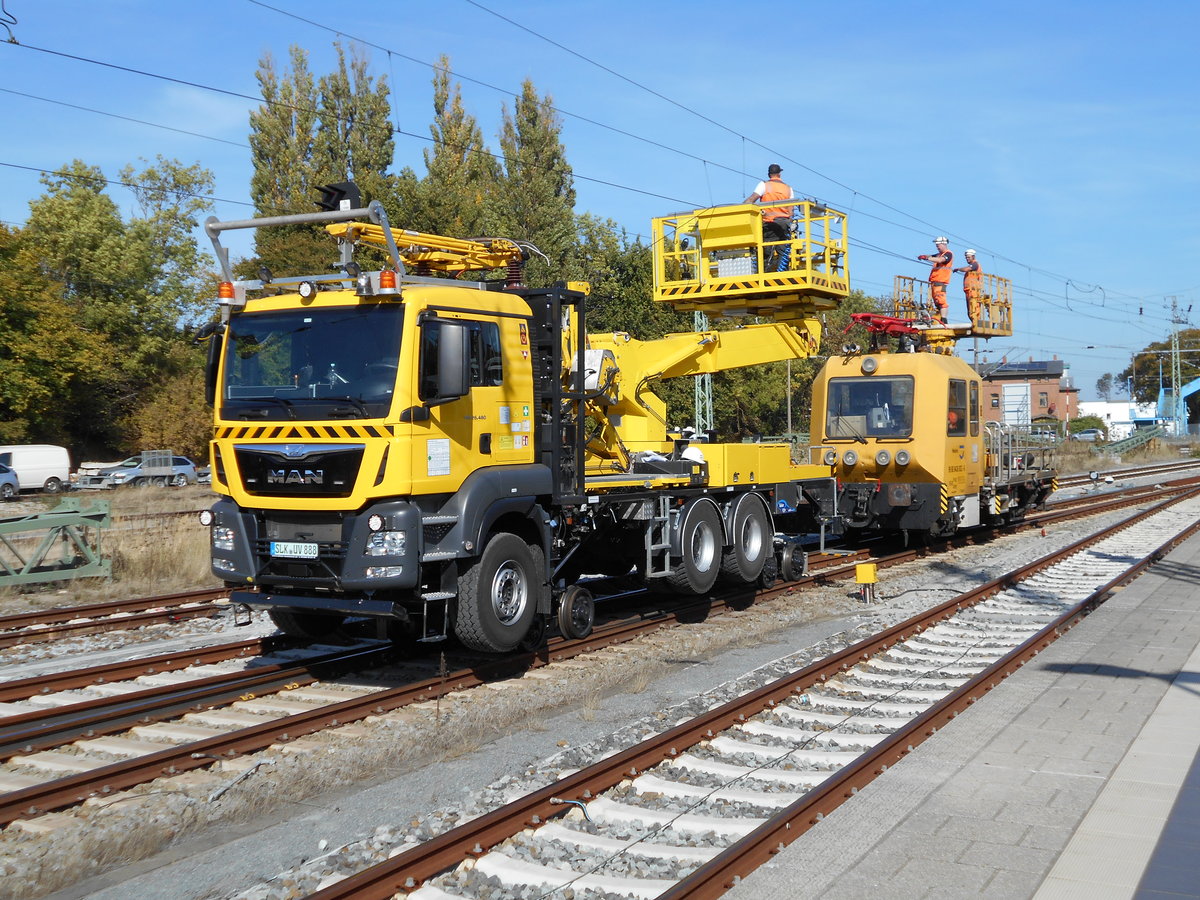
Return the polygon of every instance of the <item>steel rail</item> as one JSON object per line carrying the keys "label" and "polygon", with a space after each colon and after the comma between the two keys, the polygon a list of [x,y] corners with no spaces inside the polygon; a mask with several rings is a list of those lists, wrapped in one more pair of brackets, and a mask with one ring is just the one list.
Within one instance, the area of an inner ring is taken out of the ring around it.
{"label": "steel rail", "polygon": [[209,646],[65,671],[0,682],[0,703],[23,700],[38,695],[82,688],[190,667],[221,662],[231,659],[268,653],[294,645],[294,640],[275,636]]}
{"label": "steel rail", "polygon": [[351,669],[378,665],[394,655],[394,648],[387,645],[356,648],[317,655],[298,663],[276,663],[245,671],[217,674],[179,684],[155,686],[125,694],[88,700],[56,708],[34,710],[0,719],[0,761],[22,754],[63,745],[75,740],[105,735],[125,730],[132,725],[159,721],[229,703],[310,685],[322,678],[332,677]]}
{"label": "steel rail", "polygon": [[50,641],[80,634],[138,628],[146,625],[180,621],[193,618],[210,617],[228,608],[225,604],[206,603],[195,606],[167,608],[151,612],[136,613],[131,615],[110,616],[78,622],[69,622],[52,625],[42,628],[30,628],[17,631],[0,633],[0,648]]}
{"label": "steel rail", "polygon": [[[477,857],[520,831],[562,814],[562,800],[582,802],[678,755],[682,751],[841,672],[907,638],[1105,538],[1199,492],[1198,487],[1186,495],[1170,499],[993,580],[779,680],[747,694],[481,816],[310,895],[309,900],[385,900],[400,891],[411,891],[423,882],[468,858]],[[684,880],[696,894],[667,892],[661,897],[717,896],[727,890],[734,876],[748,872],[731,847]],[[983,674],[953,693],[964,706],[976,702],[975,690],[1007,674]],[[889,739],[882,744],[893,761],[908,754],[915,735]],[[958,710],[934,713],[931,709],[916,719],[932,734],[940,722],[958,715]],[[891,762],[855,762],[853,771],[877,774]],[[1184,535],[1173,538],[1137,565],[1139,571],[1180,540]],[[1114,586],[1134,576],[1128,572],[1092,594],[1093,606]],[[1042,630],[1034,640],[1044,642],[1034,653],[1058,636],[1060,624]],[[783,841],[773,830],[761,852],[769,856]],[[837,805],[853,793],[848,783],[836,778],[841,790]],[[833,791],[823,786],[815,792],[823,801],[830,799]],[[1016,649],[1006,657],[1022,658],[1028,650]],[[756,835],[776,821],[775,817],[751,834]],[[715,893],[704,894],[705,885],[719,888]],[[1075,608],[1078,616],[1086,614],[1082,603]],[[1198,522],[1184,534],[1200,529]]]}
{"label": "steel rail", "polygon": [[115,614],[140,611],[192,602],[203,602],[222,598],[228,596],[228,588],[202,589],[141,598],[136,598],[70,607],[58,607],[51,609],[26,612],[0,617],[0,633],[33,625],[48,625],[68,622],[78,618],[107,616]]}

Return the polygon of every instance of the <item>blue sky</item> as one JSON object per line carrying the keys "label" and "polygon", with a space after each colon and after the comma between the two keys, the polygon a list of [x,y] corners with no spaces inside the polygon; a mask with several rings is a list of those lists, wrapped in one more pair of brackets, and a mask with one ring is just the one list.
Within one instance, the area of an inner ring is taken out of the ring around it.
{"label": "blue sky", "polygon": [[[338,3],[274,0],[290,16],[247,0],[205,2],[3,0],[19,45],[0,44],[0,106],[7,126],[0,147],[0,221],[20,225],[41,188],[37,173],[79,158],[115,178],[121,166],[161,155],[208,167],[216,174],[215,213],[223,219],[248,216],[247,120],[258,61],[267,51],[283,61],[292,43],[308,48],[314,73],[329,72],[336,33],[369,41],[373,73],[389,78],[398,129],[396,167],[421,168],[431,114],[430,63],[448,53],[466,103],[493,144],[502,109],[527,77],[563,111],[563,140],[577,179],[577,209],[612,219],[631,233],[648,234],[650,217],[744,198],[772,161],[796,190],[849,212],[851,284],[873,295],[887,294],[895,274],[922,276],[934,234],[949,234],[958,265],[967,246],[976,248],[984,268],[1014,281],[1016,336],[988,345],[988,358],[1064,358],[1087,400],[1099,375],[1127,367],[1132,353],[1171,333],[1171,297],[1200,326],[1200,166],[1200,70],[1196,48],[1200,3],[1167,0],[1139,9],[1117,2],[982,2],[952,6],[895,2],[669,3],[460,0]],[[129,192],[112,187],[114,200],[132,210]],[[951,295],[954,310],[963,305],[957,281]],[[84,61],[122,66],[175,82]]]}

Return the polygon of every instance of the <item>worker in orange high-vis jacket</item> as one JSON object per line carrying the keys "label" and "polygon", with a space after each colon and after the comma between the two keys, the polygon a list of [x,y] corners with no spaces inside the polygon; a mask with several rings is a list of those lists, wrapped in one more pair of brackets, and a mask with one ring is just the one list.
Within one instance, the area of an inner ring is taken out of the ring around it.
{"label": "worker in orange high-vis jacket", "polygon": [[946,293],[952,274],[953,253],[948,249],[948,239],[942,235],[934,238],[936,253],[931,255],[926,254],[918,255],[918,259],[932,264],[929,280],[931,291],[931,299],[936,309],[936,316],[943,325],[948,322],[948,304]]}
{"label": "worker in orange high-vis jacket", "polygon": [[[786,241],[790,238],[789,225],[793,208],[792,206],[765,207],[762,211],[763,225],[763,244]],[[768,177],[766,181],[759,182],[752,193],[746,198],[745,203],[780,201],[791,198],[792,190],[781,178],[781,167],[777,164],[771,164],[768,169]],[[764,264],[766,271],[776,271],[781,254],[782,246],[777,245],[764,248]]]}
{"label": "worker in orange high-vis jacket", "polygon": [[976,322],[980,315],[981,307],[982,282],[980,265],[977,261],[975,250],[968,248],[965,252],[965,265],[953,270],[963,273],[963,288],[968,310],[969,317],[972,323]]}

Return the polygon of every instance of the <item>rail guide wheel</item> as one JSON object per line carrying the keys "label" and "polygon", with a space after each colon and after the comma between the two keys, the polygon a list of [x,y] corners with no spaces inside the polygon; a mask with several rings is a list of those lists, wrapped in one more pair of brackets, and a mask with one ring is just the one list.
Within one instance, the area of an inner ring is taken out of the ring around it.
{"label": "rail guide wheel", "polygon": [[787,544],[780,553],[779,573],[783,580],[790,582],[798,580],[807,575],[807,556],[797,544]]}
{"label": "rail guide wheel", "polygon": [[558,612],[558,625],[563,637],[574,640],[585,638],[591,634],[593,629],[595,609],[593,595],[584,587],[574,583],[565,590],[560,601]]}

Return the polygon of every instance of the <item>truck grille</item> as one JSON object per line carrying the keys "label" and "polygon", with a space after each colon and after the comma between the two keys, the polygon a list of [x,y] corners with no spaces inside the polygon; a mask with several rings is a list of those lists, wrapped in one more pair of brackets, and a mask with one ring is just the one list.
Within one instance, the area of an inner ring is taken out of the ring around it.
{"label": "truck grille", "polygon": [[251,495],[271,497],[348,497],[351,493],[361,465],[364,449],[362,445],[293,445],[236,445],[234,449],[244,489]]}

